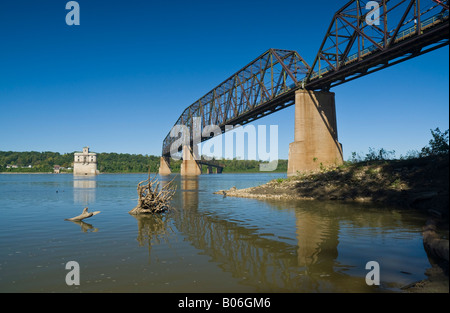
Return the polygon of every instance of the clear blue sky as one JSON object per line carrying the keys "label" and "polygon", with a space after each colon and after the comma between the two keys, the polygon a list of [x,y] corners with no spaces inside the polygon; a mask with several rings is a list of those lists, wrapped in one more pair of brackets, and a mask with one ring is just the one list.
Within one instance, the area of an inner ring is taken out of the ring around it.
{"label": "clear blue sky", "polygon": [[[0,150],[72,152],[88,145],[96,152],[110,152],[160,155],[163,139],[184,109],[246,64],[270,48],[296,50],[311,65],[333,15],[347,1],[249,1],[196,1],[80,0],[81,26],[67,26],[65,22],[67,0],[1,1],[0,7]],[[429,130],[438,127],[444,130],[449,128],[449,51],[446,47],[436,51],[335,88],[339,139],[343,145],[345,160],[353,151],[364,153],[371,147],[396,151],[397,156],[426,145],[431,137]],[[287,159],[289,143],[294,140],[293,106],[264,118],[253,124],[279,125],[279,157]]]}

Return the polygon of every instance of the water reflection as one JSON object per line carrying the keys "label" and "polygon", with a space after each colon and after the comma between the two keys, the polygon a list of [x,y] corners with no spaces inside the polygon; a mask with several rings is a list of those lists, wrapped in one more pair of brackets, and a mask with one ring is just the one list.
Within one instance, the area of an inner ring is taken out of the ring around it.
{"label": "water reflection", "polygon": [[182,195],[182,205],[183,209],[192,209],[194,210],[198,208],[199,198],[199,178],[195,176],[193,177],[182,177],[180,180],[180,187],[179,189]]}
{"label": "water reflection", "polygon": [[[189,211],[183,211],[178,214],[176,220],[176,225],[178,229],[187,235],[189,241],[198,249],[202,250],[211,257],[212,261],[219,263],[222,270],[229,272],[243,284],[254,288],[259,292],[300,291],[305,289],[312,290],[323,289],[328,286],[321,286],[318,281],[314,281],[314,274],[322,275],[320,279],[333,272],[334,261],[337,255],[337,234],[326,234],[326,225],[320,228],[320,224],[315,224],[316,220],[307,220],[308,216],[304,216],[299,222],[299,244],[295,245],[274,239],[266,238],[259,233],[258,229],[245,227],[236,222],[228,221],[212,215],[197,215],[191,206]],[[309,225],[305,229],[304,225]]]}
{"label": "water reflection", "polygon": [[80,204],[86,206],[91,203],[95,202],[96,194],[96,190],[97,184],[96,177],[92,177],[74,176],[73,185],[73,195],[75,204]]}
{"label": "water reflection", "polygon": [[[302,273],[302,282],[301,287],[309,291],[318,291],[367,292],[393,290],[398,290],[415,279],[408,277],[409,272],[416,272],[416,277],[420,277],[424,272],[417,273],[417,268],[422,268],[413,262],[399,262],[403,258],[408,258],[402,252],[410,253],[411,245],[414,245],[414,238],[420,238],[418,225],[422,223],[421,217],[391,208],[375,207],[369,204],[357,204],[333,202],[303,201],[297,201],[290,204],[295,211],[298,246],[298,266]],[[383,277],[381,286],[367,286],[364,281],[366,273],[365,264],[372,260],[377,260],[383,267]],[[269,202],[270,206],[284,212],[289,203]],[[421,250],[421,240],[417,240],[419,250],[414,253],[419,254]],[[413,254],[412,259],[418,256]]]}
{"label": "water reflection", "polygon": [[71,221],[72,223],[77,224],[81,227],[82,232],[97,232],[98,230],[98,228],[96,228],[91,224],[81,221]]}
{"label": "water reflection", "polygon": [[[202,194],[202,181],[196,178],[180,178],[178,196],[174,201],[179,210],[173,217],[176,228],[184,234],[192,245],[203,251],[224,271],[229,272],[243,284],[252,287],[258,292],[289,291],[311,291],[324,292],[345,291],[373,292],[375,288],[365,285],[364,266],[355,271],[355,258],[339,257],[340,249],[340,236],[352,236],[352,232],[360,234],[367,229],[371,236],[377,236],[378,228],[389,233],[390,227],[395,229],[401,224],[407,228],[409,223],[402,223],[399,213],[391,210],[389,214],[381,214],[378,210],[375,215],[363,210],[355,211],[354,206],[312,202],[287,204],[260,202],[263,211],[265,205],[272,209],[285,212],[291,207],[295,221],[288,230],[284,227],[283,231],[295,234],[296,242],[277,239],[276,230],[268,233],[265,228],[271,227],[245,223],[231,216],[223,215],[223,211],[208,210],[203,204],[207,200],[209,206],[213,206],[219,195]],[[246,215],[244,205],[241,214],[252,220],[257,220],[255,209]],[[387,287],[398,287],[394,281],[387,281]],[[202,205],[199,209],[199,197],[202,197]],[[362,266],[369,260],[371,256],[367,256],[368,259],[363,260]],[[343,224],[345,231],[340,228]],[[352,264],[346,262],[351,259]],[[202,196],[210,198],[206,200]]]}
{"label": "water reflection", "polygon": [[[404,273],[414,272],[418,265],[408,265],[397,263],[399,257],[396,244],[390,245],[390,241],[411,239],[411,232],[417,232],[417,223],[398,211],[389,209],[382,211],[378,208],[332,202],[301,201],[291,202],[276,202],[247,199],[225,198],[211,193],[209,181],[196,177],[178,177],[175,181],[178,190],[172,203],[176,210],[170,214],[142,216],[134,216],[138,223],[138,231],[137,240],[140,246],[148,246],[150,260],[152,246],[169,243],[171,236],[181,232],[184,239],[206,256],[224,272],[229,273],[241,284],[259,292],[367,292],[396,290],[412,281],[413,277],[405,277]],[[373,259],[384,265],[382,286],[368,286],[365,282],[365,264]],[[170,181],[172,178],[162,178],[162,183]],[[285,218],[285,224],[278,220],[280,216]],[[198,275],[211,275],[206,271]]]}
{"label": "water reflection", "polygon": [[296,229],[298,244],[297,255],[298,253],[298,266],[303,267],[307,271],[315,266],[319,264],[327,269],[327,272],[332,271],[333,267],[333,260],[337,258],[338,252],[337,247],[339,242],[338,240],[339,226],[337,220],[321,216],[308,211],[295,211],[296,225]]}
{"label": "water reflection", "polygon": [[168,245],[170,235],[174,232],[170,224],[171,219],[170,214],[142,214],[140,215],[131,215],[137,220],[138,230],[137,240],[139,244],[139,246],[143,247],[147,246],[149,253],[149,262],[151,259],[151,251],[153,245],[158,245],[163,243]]}
{"label": "water reflection", "polygon": [[[147,246],[149,253],[149,262],[151,259],[151,254],[152,246],[163,243],[167,244],[169,241],[170,235],[174,233],[172,226],[172,219],[174,216],[178,216],[176,206],[172,206],[173,213],[157,214],[152,214],[132,215],[136,218],[138,225],[138,230],[137,241],[141,247]],[[182,195],[182,207],[187,210],[191,208],[198,208],[198,191],[199,181],[197,177],[192,177],[190,178],[180,178],[176,181],[177,193]],[[161,186],[162,187],[172,181],[172,177],[164,176],[160,178]]]}
{"label": "water reflection", "polygon": [[[199,212],[199,178],[182,178],[179,182],[181,186],[178,203],[182,209],[174,215],[174,221],[178,230],[182,232],[193,245],[211,257],[213,262],[217,262],[223,271],[229,272],[243,284],[254,287],[257,291],[289,291],[300,290],[298,263],[297,258],[298,246],[262,236],[258,228],[245,226],[238,222],[218,216],[211,212]],[[301,256],[305,259],[317,259],[319,243],[328,242],[328,245],[333,245],[332,241],[320,235],[320,230],[316,229],[316,233],[306,234],[303,241],[308,242],[309,247],[302,244],[304,251]],[[308,235],[311,240],[315,238],[320,238],[310,245],[308,241]],[[334,251],[336,251],[337,240],[334,240]],[[303,219],[301,223],[309,223]],[[210,194],[212,199],[217,196]]]}
{"label": "water reflection", "polygon": [[[61,264],[69,258],[88,265],[90,277],[99,276],[98,282],[81,284],[79,291],[156,292],[327,292],[400,291],[400,287],[425,278],[424,272],[430,265],[424,252],[421,233],[424,220],[409,212],[375,208],[367,206],[309,201],[303,202],[274,202],[216,196],[214,191],[232,187],[243,188],[274,177],[266,174],[241,174],[204,175],[197,178],[176,178],[177,190],[173,203],[176,210],[172,214],[131,217],[127,212],[136,202],[136,182],[143,180],[145,174],[127,175],[112,175],[75,179],[67,175],[0,175],[2,194],[0,198],[0,238],[0,251],[5,251],[3,260],[0,264],[0,291],[57,291],[67,287],[61,276]],[[91,222],[100,225],[100,232],[86,236],[79,234],[78,227],[85,233],[98,230],[89,223],[79,222],[72,226],[61,222],[57,224],[44,213],[49,212],[60,221],[67,217],[77,215],[83,206],[93,207],[96,200],[95,208],[104,212]],[[372,259],[380,263],[382,287],[365,285],[365,264]],[[55,190],[71,189],[73,183],[73,205],[71,192],[55,195]],[[72,232],[65,231],[70,227],[82,237],[74,237]],[[49,265],[47,270],[40,268]]]}

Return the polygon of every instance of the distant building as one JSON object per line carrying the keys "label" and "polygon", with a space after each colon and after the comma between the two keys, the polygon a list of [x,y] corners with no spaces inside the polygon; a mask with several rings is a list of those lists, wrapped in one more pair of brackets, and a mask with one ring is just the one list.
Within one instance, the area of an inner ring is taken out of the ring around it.
{"label": "distant building", "polygon": [[60,173],[61,167],[58,165],[54,165],[53,172],[53,173],[58,174]]}
{"label": "distant building", "polygon": [[97,158],[96,153],[89,152],[89,147],[84,147],[82,153],[75,153],[74,156],[74,165],[73,174],[76,175],[96,175],[98,174],[97,165]]}

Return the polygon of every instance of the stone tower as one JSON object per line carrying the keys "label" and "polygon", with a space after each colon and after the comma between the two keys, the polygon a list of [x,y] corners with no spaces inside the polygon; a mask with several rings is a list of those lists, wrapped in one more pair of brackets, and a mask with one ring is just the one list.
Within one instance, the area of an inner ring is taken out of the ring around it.
{"label": "stone tower", "polygon": [[84,147],[82,153],[75,153],[74,156],[74,169],[73,174],[76,175],[96,175],[99,173],[97,169],[97,157],[96,153],[89,152],[89,147]]}

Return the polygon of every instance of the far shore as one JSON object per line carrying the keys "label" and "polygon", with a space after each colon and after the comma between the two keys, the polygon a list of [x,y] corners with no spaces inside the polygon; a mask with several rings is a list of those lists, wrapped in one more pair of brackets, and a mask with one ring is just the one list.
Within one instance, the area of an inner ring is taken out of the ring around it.
{"label": "far shore", "polygon": [[[270,173],[279,174],[285,174],[285,172],[277,171],[270,172],[264,171],[258,171],[254,172],[223,172],[220,174],[208,174],[204,173],[201,175],[211,175],[236,174],[266,174]],[[65,174],[69,174],[73,175],[73,173],[71,172],[63,172],[58,174],[51,172],[0,172],[0,174],[52,174],[56,175]],[[107,172],[103,172],[96,175],[84,175],[87,176],[96,176],[106,174],[104,175],[117,174],[148,174],[148,172],[110,172],[112,173]],[[175,174],[179,175],[181,173],[177,172],[173,172],[171,175]],[[156,172],[151,172],[152,175]],[[76,175],[79,176],[85,176],[83,175]]]}
{"label": "far shore", "polygon": [[[0,172],[0,174],[52,174],[59,175],[52,172]],[[73,174],[71,173],[59,173],[62,174]]]}

